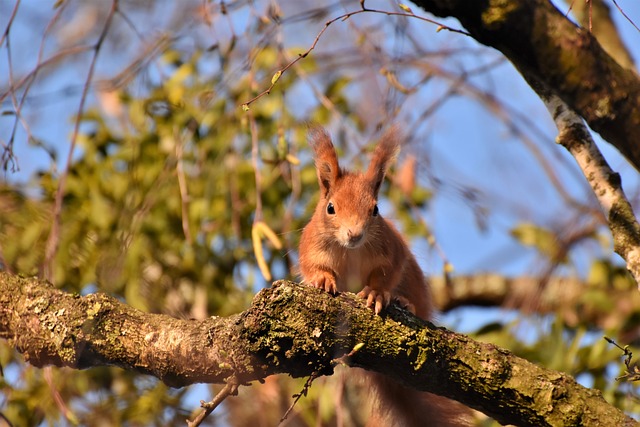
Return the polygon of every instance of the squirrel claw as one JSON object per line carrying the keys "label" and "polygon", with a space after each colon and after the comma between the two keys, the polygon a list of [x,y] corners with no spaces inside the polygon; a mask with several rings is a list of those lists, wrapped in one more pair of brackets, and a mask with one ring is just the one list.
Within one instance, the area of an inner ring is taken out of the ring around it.
{"label": "squirrel claw", "polygon": [[324,290],[329,293],[333,294],[337,294],[337,288],[335,280],[333,276],[325,272],[323,272],[309,280],[309,284],[314,287],[320,289]]}
{"label": "squirrel claw", "polygon": [[384,291],[378,291],[366,285],[358,294],[358,296],[366,300],[366,306],[373,309],[376,314],[378,314],[390,303],[391,297],[390,292]]}
{"label": "squirrel claw", "polygon": [[407,298],[400,296],[395,296],[394,298],[395,302],[408,311],[415,315],[416,314],[416,310],[414,304],[411,303]]}

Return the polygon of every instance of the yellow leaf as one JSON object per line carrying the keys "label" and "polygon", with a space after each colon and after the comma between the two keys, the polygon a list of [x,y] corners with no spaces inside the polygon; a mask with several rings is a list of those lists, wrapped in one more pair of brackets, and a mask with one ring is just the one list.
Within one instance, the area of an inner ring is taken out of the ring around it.
{"label": "yellow leaf", "polygon": [[255,223],[252,229],[252,240],[254,252],[258,266],[262,274],[266,281],[271,281],[272,277],[264,256],[260,234],[258,229]]}
{"label": "yellow leaf", "polygon": [[300,164],[300,160],[295,156],[289,153],[285,155],[285,157],[288,162],[294,165],[298,165]]}
{"label": "yellow leaf", "polygon": [[266,281],[272,281],[272,276],[265,259],[262,244],[262,236],[266,237],[276,249],[282,249],[282,243],[275,233],[267,224],[262,221],[258,221],[253,224],[252,231],[252,240],[254,252],[258,266],[262,274]]}
{"label": "yellow leaf", "polygon": [[380,73],[386,77],[388,82],[396,89],[404,94],[409,94],[414,93],[415,89],[408,88],[401,83],[397,78],[394,72],[385,68],[380,69]]}
{"label": "yellow leaf", "polygon": [[246,111],[250,111],[248,110],[250,109],[248,104],[244,103],[246,104],[242,104],[241,109],[242,107],[242,110],[246,112]]}
{"label": "yellow leaf", "polygon": [[397,5],[406,12],[409,13],[413,14],[411,8],[404,4],[401,3]]}
{"label": "yellow leaf", "polygon": [[271,83],[274,84],[276,83],[282,74],[282,71],[279,70],[272,76]]}
{"label": "yellow leaf", "polygon": [[261,234],[268,238],[268,239],[276,249],[282,249],[282,244],[280,240],[275,233],[267,224],[262,221],[259,221],[254,224],[254,226]]}

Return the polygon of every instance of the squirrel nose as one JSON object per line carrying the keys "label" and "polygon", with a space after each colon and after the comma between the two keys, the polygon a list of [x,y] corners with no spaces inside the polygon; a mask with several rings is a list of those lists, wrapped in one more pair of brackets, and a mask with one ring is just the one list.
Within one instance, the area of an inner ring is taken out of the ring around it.
{"label": "squirrel nose", "polygon": [[347,235],[349,240],[349,244],[353,245],[359,243],[363,236],[363,232],[362,231],[358,232],[355,232],[350,229],[347,231]]}

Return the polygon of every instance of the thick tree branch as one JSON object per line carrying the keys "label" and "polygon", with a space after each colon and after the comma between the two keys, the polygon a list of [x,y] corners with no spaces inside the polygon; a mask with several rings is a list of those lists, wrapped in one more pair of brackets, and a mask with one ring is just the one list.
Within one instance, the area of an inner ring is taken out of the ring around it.
{"label": "thick tree branch", "polygon": [[635,421],[605,402],[600,393],[580,386],[569,375],[544,369],[493,345],[476,342],[465,336],[432,326],[393,306],[379,317],[363,307],[362,301],[349,293],[334,297],[316,289],[286,282],[277,282],[272,288],[261,291],[246,312],[226,318],[211,318],[201,322],[174,319],[164,315],[143,313],[103,294],[81,296],[67,294],[35,279],[19,278],[0,271],[0,336],[8,340],[31,363],[37,366],[51,365],[78,368],[112,365],[153,375],[173,386],[181,386],[197,382],[229,382],[240,384],[262,379],[271,374],[286,373],[296,376],[332,373],[334,364],[340,362],[387,374],[406,385],[456,399],[493,417],[503,423],[527,426],[564,425],[602,425],[603,420],[612,425],[636,425]]}
{"label": "thick tree branch", "polygon": [[597,38],[603,48],[623,67],[637,72],[631,52],[628,49],[621,37],[621,33],[617,28],[611,12],[611,8],[606,0],[593,0],[582,2],[580,1],[571,3],[572,9],[577,19],[582,27],[590,29],[591,33]]}
{"label": "thick tree branch", "polygon": [[464,0],[415,0],[416,5],[440,17],[456,17],[476,40],[499,50],[520,70],[527,81],[534,86],[539,80],[588,122],[589,126],[617,148],[636,168],[640,170],[640,114],[640,81],[633,71],[623,68],[605,52],[595,38],[586,30],[578,27],[571,22],[548,0],[516,0],[494,1],[490,0],[471,2]]}
{"label": "thick tree branch", "polygon": [[551,314],[559,317],[569,326],[585,325],[603,330],[616,330],[621,341],[627,344],[639,339],[640,330],[630,319],[635,316],[640,305],[640,293],[632,286],[613,285],[614,278],[606,276],[602,278],[606,283],[593,283],[575,278],[563,277],[553,277],[546,278],[522,276],[512,277],[489,273],[469,276],[454,276],[447,280],[440,276],[429,278],[435,303],[438,310],[445,312],[461,307],[475,306],[492,307],[502,307],[535,313],[540,315]]}

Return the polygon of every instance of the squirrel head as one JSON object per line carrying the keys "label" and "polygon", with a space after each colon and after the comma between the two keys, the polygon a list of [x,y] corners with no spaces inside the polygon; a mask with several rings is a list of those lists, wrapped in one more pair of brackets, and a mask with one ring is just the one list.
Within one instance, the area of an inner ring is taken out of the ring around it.
{"label": "squirrel head", "polygon": [[376,147],[368,168],[364,173],[349,171],[340,167],[335,149],[328,133],[323,128],[313,128],[309,134],[310,144],[314,152],[314,157],[321,194],[320,201],[315,213],[322,227],[320,233],[327,233],[324,237],[336,240],[338,244],[347,249],[354,249],[364,245],[371,236],[375,234],[375,227],[371,226],[382,220],[379,214],[377,203],[378,193],[388,167],[399,151],[399,143],[395,126],[385,133]]}

